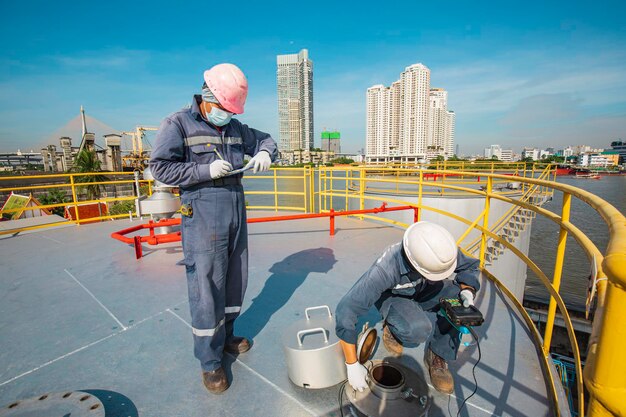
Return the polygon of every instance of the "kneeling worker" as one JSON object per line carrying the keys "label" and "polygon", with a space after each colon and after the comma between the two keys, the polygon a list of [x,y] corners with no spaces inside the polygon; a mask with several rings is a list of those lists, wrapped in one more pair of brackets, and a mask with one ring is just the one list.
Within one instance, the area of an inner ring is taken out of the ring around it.
{"label": "kneeling worker", "polygon": [[[453,378],[448,368],[447,362],[455,359],[460,344],[459,333],[446,319],[438,314],[440,298],[459,297],[465,306],[473,305],[475,295],[479,287],[479,260],[464,255],[458,247],[452,235],[443,227],[430,222],[422,221],[412,225],[406,230],[402,242],[390,246],[348,292],[341,300],[336,311],[336,330],[345,356],[349,384],[356,390],[362,391],[366,386],[367,369],[357,361],[356,350],[357,335],[356,326],[359,317],[366,313],[374,304],[383,318],[383,342],[387,350],[395,356],[402,355],[403,345],[415,345],[427,342],[425,360],[433,386],[442,393],[452,394],[454,385]],[[445,280],[455,273],[455,280]]]}

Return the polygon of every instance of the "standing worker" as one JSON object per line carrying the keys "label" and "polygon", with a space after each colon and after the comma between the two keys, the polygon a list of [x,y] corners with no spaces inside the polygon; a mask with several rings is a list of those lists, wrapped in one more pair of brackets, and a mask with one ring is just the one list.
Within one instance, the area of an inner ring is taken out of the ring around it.
{"label": "standing worker", "polygon": [[243,167],[244,154],[250,155],[254,173],[268,170],[277,153],[276,143],[269,134],[253,129],[231,117],[235,114],[242,114],[248,91],[247,79],[237,66],[230,64],[219,64],[204,72],[202,95],[194,95],[191,106],[166,117],[160,126],[151,155],[150,166],[155,180],[180,187],[182,220],[181,224],[184,259],[181,263],[186,270],[195,354],[201,364],[204,386],[212,393],[220,393],[228,389],[229,383],[221,363],[224,351],[234,354],[246,352],[251,348],[251,340],[233,335],[234,321],[240,313],[248,277],[248,241],[244,193],[241,181],[242,174],[229,175],[229,172]]}
{"label": "standing worker", "polygon": [[[367,369],[357,361],[356,350],[357,335],[356,326],[359,316],[365,315],[371,306],[375,305],[383,318],[383,344],[393,356],[402,355],[403,345],[415,345],[428,342],[425,348],[425,363],[428,368],[432,385],[439,391],[446,394],[452,394],[454,385],[453,378],[448,368],[447,361],[455,360],[460,343],[459,332],[444,317],[438,314],[440,298],[459,297],[465,307],[473,305],[476,292],[479,288],[479,261],[464,255],[449,232],[441,226],[430,222],[422,221],[412,225],[405,231],[402,242],[390,246],[348,292],[341,300],[336,311],[336,330],[345,356],[349,384],[356,390],[363,391],[367,386]],[[445,280],[456,272],[454,280]]]}

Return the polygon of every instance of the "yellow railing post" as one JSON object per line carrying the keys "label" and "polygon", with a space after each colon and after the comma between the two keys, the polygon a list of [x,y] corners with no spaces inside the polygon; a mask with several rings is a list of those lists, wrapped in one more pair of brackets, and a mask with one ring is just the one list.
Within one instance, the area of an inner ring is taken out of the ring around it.
{"label": "yellow railing post", "polygon": [[312,196],[314,192],[311,181],[311,176],[310,170],[304,167],[302,172],[304,177],[305,199],[305,213],[309,213],[313,211]]}
{"label": "yellow railing post", "polygon": [[322,181],[322,175],[326,176],[325,175],[325,171],[324,173],[321,168],[317,168],[318,176],[318,212],[322,212],[323,209],[325,209],[325,201],[323,206],[322,199],[323,194]]}
{"label": "yellow railing post", "polygon": [[[360,210],[364,210],[365,206],[364,199],[365,194],[366,180],[365,181],[366,174],[366,170],[367,169],[363,168],[360,171],[360,177],[359,192],[360,196],[359,201],[359,208]],[[361,219],[364,217],[360,217]]]}
{"label": "yellow railing post", "polygon": [[[623,358],[626,341],[626,326],[624,326],[624,317],[626,317],[626,231],[624,227],[626,220],[615,209],[611,216],[616,220],[610,229],[611,236],[602,265],[602,271],[606,274],[607,280],[598,282],[598,304],[593,324],[592,338],[590,342],[587,359],[583,374],[586,387],[590,394],[587,417],[601,417],[624,416],[626,408],[626,362]],[[604,298],[600,295],[604,291]]]}
{"label": "yellow railing post", "polygon": [[349,199],[348,193],[349,189],[349,185],[352,171],[350,169],[346,169],[345,174],[345,206],[344,210],[348,211]]}
{"label": "yellow railing post", "polygon": [[490,196],[492,188],[492,177],[488,176],[487,180],[485,201],[484,210],[483,225],[483,229],[481,237],[480,254],[479,258],[480,262],[480,267],[483,268],[485,264],[485,254],[487,239],[487,235],[485,231],[489,229],[489,222],[490,200]]}
{"label": "yellow railing post", "polygon": [[398,169],[395,170],[396,176],[396,191],[398,194],[399,190],[399,176],[400,170]]}
{"label": "yellow railing post", "polygon": [[421,221],[422,205],[423,185],[423,171],[424,170],[420,169],[419,174],[418,196],[418,221]]}
{"label": "yellow railing post", "polygon": [[[556,292],[559,292],[566,245],[568,232],[562,225],[559,234],[557,251],[555,263],[554,274],[552,285]],[[548,311],[548,313],[544,335],[544,342],[543,349],[545,355],[549,355],[552,335],[557,305],[555,299],[551,296]],[[561,223],[569,223],[571,203],[571,194],[567,193],[563,193],[563,199],[561,217]]]}
{"label": "yellow railing post", "polygon": [[310,200],[311,198],[310,210],[311,212],[315,212],[315,176],[316,170],[309,166],[308,170],[310,181]]}
{"label": "yellow railing post", "polygon": [[[274,207],[276,213],[278,210],[278,197],[277,178],[277,173],[276,169],[273,169],[273,174],[274,194],[274,198],[275,202]],[[306,206],[306,196],[305,198],[305,208]]]}
{"label": "yellow railing post", "polygon": [[441,195],[443,196],[445,193],[445,188],[444,186],[446,177],[445,170],[445,161],[444,164],[444,172],[441,177]]}
{"label": "yellow railing post", "polygon": [[605,258],[605,268],[609,279],[605,300],[604,315],[600,324],[599,339],[590,346],[588,357],[584,372],[586,386],[590,393],[587,417],[604,417],[623,416],[626,409],[626,363],[623,359],[623,347],[626,340],[626,326],[624,326],[624,306],[626,306],[626,292],[623,287],[616,285],[620,280],[615,272],[621,275],[623,280],[626,267],[626,257],[616,253],[614,267],[619,267],[621,271],[611,269],[606,267],[607,259]]}
{"label": "yellow railing post", "polygon": [[73,203],[73,205],[75,209],[75,221],[79,224],[80,224],[80,220],[78,207],[77,202],[77,198],[74,179],[74,175],[70,173],[70,181],[72,193]]}

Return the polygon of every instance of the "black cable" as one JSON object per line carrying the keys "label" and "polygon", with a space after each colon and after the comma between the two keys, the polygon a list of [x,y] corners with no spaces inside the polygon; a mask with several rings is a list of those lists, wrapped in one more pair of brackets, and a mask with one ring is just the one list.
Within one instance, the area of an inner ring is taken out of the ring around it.
{"label": "black cable", "polygon": [[341,417],[344,417],[343,408],[343,396],[347,382],[348,381],[344,381],[341,386],[339,390],[339,395],[338,400],[340,413]]}
{"label": "black cable", "polygon": [[481,359],[481,351],[478,337],[474,330],[472,326],[466,326],[474,338],[478,349],[478,360],[474,365],[472,369],[472,373],[475,384],[475,387],[472,393],[467,397],[463,401],[457,412],[457,417],[459,417],[461,411],[465,405],[468,400],[477,392],[478,387],[477,378],[476,380],[475,370]]}

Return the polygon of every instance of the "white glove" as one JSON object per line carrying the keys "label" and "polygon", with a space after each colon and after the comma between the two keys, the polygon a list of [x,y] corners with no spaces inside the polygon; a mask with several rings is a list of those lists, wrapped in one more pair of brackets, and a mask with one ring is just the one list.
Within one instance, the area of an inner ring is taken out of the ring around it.
{"label": "white glove", "polygon": [[357,390],[361,392],[367,387],[367,380],[368,372],[366,368],[360,363],[357,361],[352,364],[346,364],[348,379],[349,383],[355,391]]}
{"label": "white glove", "polygon": [[474,304],[474,295],[472,291],[468,289],[464,289],[460,291],[459,296],[459,297],[462,302],[464,307],[468,308],[471,304],[472,307]]}
{"label": "white glove", "polygon": [[213,162],[209,165],[210,175],[211,179],[216,179],[224,176],[233,169],[231,164],[224,160],[219,159]]}
{"label": "white glove", "polygon": [[260,151],[248,162],[254,164],[253,171],[254,173],[266,171],[270,168],[271,163],[271,159],[270,154],[266,151]]}

